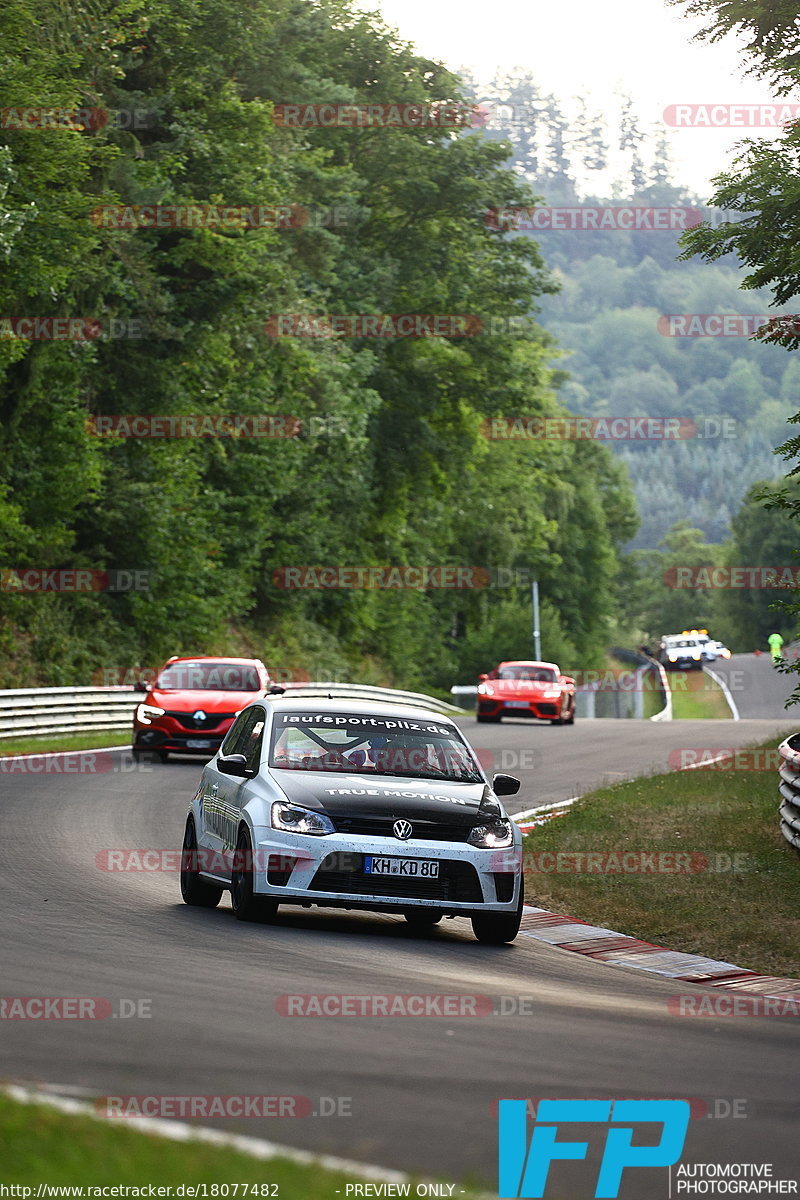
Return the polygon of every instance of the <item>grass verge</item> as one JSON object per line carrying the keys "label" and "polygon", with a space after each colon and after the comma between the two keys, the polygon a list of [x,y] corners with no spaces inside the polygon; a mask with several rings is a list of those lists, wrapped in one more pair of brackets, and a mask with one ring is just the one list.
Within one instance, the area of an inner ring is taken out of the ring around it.
{"label": "grass verge", "polygon": [[0,756],[34,753],[45,753],[65,751],[75,751],[125,745],[130,745],[131,729],[128,725],[125,729],[114,731],[66,735],[53,734],[4,739],[0,741]]}
{"label": "grass verge", "polygon": [[[526,894],[532,903],[674,949],[724,960],[766,974],[800,976],[800,860],[778,832],[777,771],[707,768],[652,776],[615,785],[585,796],[562,817],[534,830],[523,842],[528,856],[545,851],[576,853],[675,852],[708,858],[691,858],[692,872],[615,874],[580,872],[567,860],[562,870],[538,870],[536,858],[526,858]],[[763,744],[774,748],[776,739]]]}
{"label": "grass verge", "polygon": [[674,672],[666,671],[672,695],[673,719],[694,719],[698,718],[719,719],[730,719],[731,712],[720,686],[704,671],[688,671]]}
{"label": "grass verge", "polygon": [[[0,1094],[0,1143],[6,1150],[0,1174],[3,1183],[33,1186],[39,1184],[97,1186],[125,1184],[146,1188],[148,1184],[162,1186],[239,1183],[239,1197],[277,1195],[282,1200],[341,1200],[347,1183],[355,1182],[353,1177],[315,1165],[299,1164],[284,1158],[262,1160],[226,1147],[213,1146],[199,1141],[177,1142],[125,1128],[124,1121],[106,1122],[86,1116],[68,1115],[43,1105],[20,1103]],[[468,1200],[478,1193],[457,1192]],[[248,1196],[243,1196],[243,1184],[248,1184]]]}

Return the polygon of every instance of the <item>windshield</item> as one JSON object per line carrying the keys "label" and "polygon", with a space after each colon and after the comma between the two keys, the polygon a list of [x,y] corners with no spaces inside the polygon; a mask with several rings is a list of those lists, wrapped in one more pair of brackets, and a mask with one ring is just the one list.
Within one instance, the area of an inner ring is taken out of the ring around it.
{"label": "windshield", "polygon": [[483,783],[484,779],[475,760],[455,729],[439,723],[341,713],[318,714],[310,711],[275,714],[270,752],[270,766],[279,769],[303,770],[451,780],[459,782]]}
{"label": "windshield", "polygon": [[260,692],[262,687],[257,670],[253,666],[222,661],[202,662],[182,661],[169,666],[160,673],[155,685],[156,690],[182,690]]}
{"label": "windshield", "polygon": [[503,680],[531,681],[553,683],[557,682],[557,674],[555,670],[549,668],[519,665],[521,666],[504,667],[498,670],[497,678]]}

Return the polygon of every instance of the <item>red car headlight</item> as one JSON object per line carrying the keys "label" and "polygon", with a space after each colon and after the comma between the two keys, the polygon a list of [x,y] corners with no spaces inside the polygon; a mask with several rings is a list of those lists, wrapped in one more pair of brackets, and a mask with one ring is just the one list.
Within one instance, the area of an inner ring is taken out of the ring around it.
{"label": "red car headlight", "polygon": [[149,725],[153,719],[164,715],[165,710],[159,707],[143,703],[138,705],[135,713],[136,721],[140,724]]}

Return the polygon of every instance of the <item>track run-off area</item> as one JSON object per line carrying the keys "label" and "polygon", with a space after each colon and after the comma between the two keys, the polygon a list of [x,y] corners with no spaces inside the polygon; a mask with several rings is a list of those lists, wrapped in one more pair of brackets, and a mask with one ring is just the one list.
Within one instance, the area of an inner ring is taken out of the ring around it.
{"label": "track run-off area", "polygon": [[[496,1101],[501,1098],[686,1098],[696,1100],[682,1162],[772,1162],[775,1176],[795,1178],[797,1155],[797,1068],[800,1028],[792,1018],[680,1017],[669,1000],[677,994],[704,994],[704,988],[570,954],[523,935],[508,947],[478,945],[466,920],[447,920],[425,935],[414,934],[401,917],[283,908],[272,925],[244,925],[234,920],[226,896],[216,911],[183,906],[175,871],[104,871],[103,852],[115,849],[179,849],[186,810],[200,775],[198,762],[136,763],[114,751],[100,773],[7,773],[0,776],[0,956],[3,997],[105,997],[110,1011],[99,1020],[0,1020],[3,1079],[87,1098],[110,1096],[288,1096],[309,1098],[296,1108],[309,1115],[207,1121],[221,1129],[454,1182],[469,1179],[495,1190],[497,1151]],[[495,726],[459,721],[488,768],[519,775],[523,788],[508,806],[516,812],[586,792],[602,784],[670,769],[670,755],[686,747],[735,748],[792,732],[798,725],[780,711],[752,719],[743,704],[741,721],[578,721],[574,727],[553,727],[514,720]],[[492,997],[468,1015],[302,1017],[285,1015],[287,994]],[[664,1169],[625,1171],[620,1197],[654,1200],[667,1195]],[[568,1167],[581,1195],[593,1196],[603,1139],[595,1138],[586,1163]],[[772,669],[768,661],[740,655],[726,671]],[[740,1102],[734,1116],[715,1101]]]}

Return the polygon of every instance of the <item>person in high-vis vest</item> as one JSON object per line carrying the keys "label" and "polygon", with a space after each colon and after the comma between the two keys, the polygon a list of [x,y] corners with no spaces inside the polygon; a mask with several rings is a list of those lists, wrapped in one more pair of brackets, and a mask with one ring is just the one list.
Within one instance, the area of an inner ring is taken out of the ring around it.
{"label": "person in high-vis vest", "polygon": [[773,663],[776,664],[782,661],[782,649],[784,641],[780,633],[774,632],[767,638]]}

